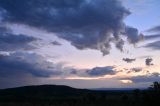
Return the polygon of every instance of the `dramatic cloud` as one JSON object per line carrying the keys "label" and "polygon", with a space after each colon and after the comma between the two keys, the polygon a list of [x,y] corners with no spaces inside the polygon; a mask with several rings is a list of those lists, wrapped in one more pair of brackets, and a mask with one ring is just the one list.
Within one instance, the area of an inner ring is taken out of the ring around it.
{"label": "dramatic cloud", "polygon": [[66,66],[62,63],[52,63],[45,60],[45,58],[39,55],[34,53],[18,52],[11,53],[9,52],[0,52],[0,78],[16,77],[17,80],[18,78],[18,76],[24,76],[28,77],[28,75],[32,76],[34,78],[46,78],[57,77],[61,77],[65,78],[69,77],[73,75],[82,77],[97,76],[112,75],[116,74],[116,71],[115,71],[113,66],[99,67],[95,67],[91,69],[77,69],[72,67],[68,67]]}
{"label": "dramatic cloud", "polygon": [[145,64],[148,66],[149,66],[153,65],[152,61],[154,60],[152,58],[148,58],[145,60]]}
{"label": "dramatic cloud", "polygon": [[20,76],[24,76],[29,74],[32,75],[36,77],[49,77],[54,75],[58,75],[62,73],[60,72],[54,68],[50,69],[50,67],[52,67],[55,65],[44,60],[41,56],[31,53],[12,53],[8,55],[2,55],[1,53],[0,58],[0,77],[15,76],[17,76],[17,80],[19,75]]}
{"label": "dramatic cloud", "polygon": [[126,26],[123,22],[123,20],[126,16],[130,14],[130,13],[126,8],[122,6],[121,2],[118,0],[46,0],[48,1],[40,0],[1,0],[0,3],[1,12],[3,17],[3,22],[14,23],[19,24],[23,24],[42,29],[50,32],[54,32],[59,37],[69,41],[72,45],[79,49],[93,49],[100,50],[104,55],[108,54],[111,48],[111,43],[114,43],[116,47],[121,51],[123,50],[124,41],[121,36],[123,34],[127,37],[129,42],[135,44],[140,40],[142,36],[138,34],[138,30],[134,28]]}
{"label": "dramatic cloud", "polygon": [[53,41],[53,42],[50,43],[57,46],[59,46],[63,45],[57,41]]}
{"label": "dramatic cloud", "polygon": [[113,75],[117,72],[115,71],[113,66],[107,66],[105,67],[96,67],[92,69],[86,71],[88,75],[89,74],[91,76],[100,76],[109,75]]}
{"label": "dramatic cloud", "polygon": [[138,29],[131,27],[126,27],[126,30],[127,38],[129,42],[129,43],[134,44],[135,44],[140,41],[144,39],[144,35],[143,34],[139,34],[138,31]]}
{"label": "dramatic cloud", "polygon": [[160,32],[160,26],[156,26],[152,28],[148,30],[146,31],[148,32]]}
{"label": "dramatic cloud", "polygon": [[123,58],[122,60],[128,63],[133,63],[131,62],[136,61],[136,59],[127,58]]}
{"label": "dramatic cloud", "polygon": [[156,42],[149,43],[142,47],[149,48],[156,50],[160,50],[160,41],[154,41]]}
{"label": "dramatic cloud", "polygon": [[38,40],[35,38],[30,36],[22,35],[18,35],[12,34],[9,30],[4,27],[0,27],[0,51],[12,51],[21,49],[25,50],[36,48],[29,44],[32,42]]}

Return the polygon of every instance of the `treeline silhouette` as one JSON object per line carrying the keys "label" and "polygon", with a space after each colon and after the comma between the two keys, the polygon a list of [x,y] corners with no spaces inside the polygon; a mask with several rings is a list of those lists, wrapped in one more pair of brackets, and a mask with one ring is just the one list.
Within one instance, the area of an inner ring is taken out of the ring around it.
{"label": "treeline silhouette", "polygon": [[115,90],[99,91],[83,89],[77,89],[66,86],[49,85],[31,86],[22,87],[0,90],[0,106],[159,106],[160,104],[160,83],[158,82],[154,82],[148,89],[142,90],[137,89],[133,90]]}

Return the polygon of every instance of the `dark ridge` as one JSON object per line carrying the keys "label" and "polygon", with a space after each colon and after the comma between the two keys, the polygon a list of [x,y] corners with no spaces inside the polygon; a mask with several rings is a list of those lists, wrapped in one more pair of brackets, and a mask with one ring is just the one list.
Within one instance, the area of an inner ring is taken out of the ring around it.
{"label": "dark ridge", "polygon": [[13,88],[1,89],[0,91],[0,95],[9,95],[24,96],[24,95],[27,96],[39,96],[37,95],[44,96],[66,96],[77,95],[81,93],[82,92],[87,92],[90,90],[82,89],[78,89],[67,86],[61,85],[35,85],[33,86],[26,86]]}
{"label": "dark ridge", "polygon": [[154,83],[154,87],[151,88],[147,90],[148,89],[142,90],[138,89],[134,90],[117,90],[113,89],[103,90],[96,90],[78,89],[66,86],[60,85],[47,85],[27,86],[21,87],[11,88],[0,90],[0,106],[159,106],[156,104],[160,104],[160,89],[159,83]]}

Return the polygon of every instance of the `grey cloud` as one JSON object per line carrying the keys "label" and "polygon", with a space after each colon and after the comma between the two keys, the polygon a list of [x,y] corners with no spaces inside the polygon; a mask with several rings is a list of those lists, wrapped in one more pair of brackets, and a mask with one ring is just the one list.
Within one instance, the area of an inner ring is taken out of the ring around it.
{"label": "grey cloud", "polygon": [[142,47],[153,49],[156,50],[160,50],[160,41],[155,41],[151,43],[149,43],[147,44]]}
{"label": "grey cloud", "polygon": [[160,73],[156,72],[152,73],[152,75],[156,77],[160,77]]}
{"label": "grey cloud", "polygon": [[133,63],[131,62],[136,61],[136,59],[127,58],[123,58],[122,60],[128,63]]}
{"label": "grey cloud", "polygon": [[129,42],[129,43],[134,44],[135,44],[140,41],[144,39],[144,35],[143,34],[139,34],[138,29],[131,27],[126,27],[126,30],[127,38]]}
{"label": "grey cloud", "polygon": [[77,70],[76,69],[72,69],[70,73],[71,74],[78,74]]}
{"label": "grey cloud", "polygon": [[91,76],[101,76],[108,75],[112,75],[116,74],[116,71],[115,71],[113,66],[107,66],[105,67],[95,67],[91,69],[86,71],[87,74]]}
{"label": "grey cloud", "polygon": [[160,26],[155,26],[155,27],[148,29],[147,32],[160,32]]}
{"label": "grey cloud", "polygon": [[2,26],[0,26],[0,33],[4,33],[9,32],[11,31],[7,28]]}
{"label": "grey cloud", "polygon": [[1,23],[3,19],[4,21],[4,17],[6,16],[6,10],[0,7],[0,21]]}
{"label": "grey cloud", "polygon": [[156,34],[152,35],[148,35],[146,36],[145,34],[144,39],[147,40],[151,40],[155,39],[160,38],[160,34]]}
{"label": "grey cloud", "polygon": [[134,67],[136,68],[131,68],[130,71],[127,72],[130,73],[135,72],[133,73],[141,72],[143,69],[140,67]]}
{"label": "grey cloud", "polygon": [[149,66],[153,65],[152,61],[154,60],[152,58],[148,58],[145,60],[145,64],[148,66]]}
{"label": "grey cloud", "polygon": [[12,34],[8,29],[4,27],[0,27],[0,51],[12,51],[21,49],[25,50],[26,49],[32,49],[36,47],[33,47],[33,46],[28,43],[30,43],[37,40],[36,38],[30,36],[24,35],[20,35]]}
{"label": "grey cloud", "polygon": [[138,76],[127,78],[123,78],[121,79],[131,80],[135,83],[139,83],[144,82],[142,83],[147,82],[152,82],[159,81],[160,80],[160,76],[158,75],[157,77],[158,72],[155,76],[155,73],[151,73],[153,74],[147,75]]}
{"label": "grey cloud", "polygon": [[58,75],[62,73],[60,72],[59,71],[54,69],[55,68],[51,69],[47,68],[50,66],[52,66],[55,64],[52,64],[46,61],[40,56],[32,53],[33,54],[27,53],[19,53],[15,52],[17,53],[12,53],[9,55],[2,55],[1,53],[0,58],[0,77],[6,77],[17,76],[17,80],[18,78],[18,76],[24,76],[29,74],[34,76],[35,77],[49,77],[53,75]]}
{"label": "grey cloud", "polygon": [[53,42],[50,43],[57,46],[63,45],[57,41],[53,41]]}
{"label": "grey cloud", "polygon": [[123,46],[125,42],[123,41],[125,40],[120,39],[119,40],[115,42],[116,46],[116,48],[120,50],[122,53],[123,51]]}
{"label": "grey cloud", "polygon": [[4,16],[3,21],[13,23],[24,24],[42,29],[52,32],[57,33],[56,35],[59,37],[69,41],[72,45],[79,49],[93,49],[100,50],[104,55],[108,54],[111,48],[111,42],[113,42],[117,48],[121,51],[123,51],[124,42],[120,35],[123,33],[127,36],[130,43],[137,43],[140,39],[138,32],[135,28],[129,27],[124,24],[123,20],[126,16],[130,14],[130,13],[126,8],[122,6],[121,2],[118,0],[62,0],[46,0],[48,1],[40,0],[1,0],[0,5],[1,8],[6,11],[6,15]]}

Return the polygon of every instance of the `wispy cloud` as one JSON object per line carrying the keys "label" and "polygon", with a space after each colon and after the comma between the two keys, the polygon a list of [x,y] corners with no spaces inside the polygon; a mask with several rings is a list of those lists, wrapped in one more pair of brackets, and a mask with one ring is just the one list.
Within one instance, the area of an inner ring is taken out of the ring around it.
{"label": "wispy cloud", "polygon": [[149,43],[143,46],[143,47],[148,48],[155,50],[160,50],[160,41],[156,41]]}
{"label": "wispy cloud", "polygon": [[160,34],[155,34],[151,35],[146,35],[144,36],[144,40],[153,40],[159,38],[160,38]]}
{"label": "wispy cloud", "polygon": [[147,32],[160,32],[160,26],[155,26],[155,27],[148,29]]}

